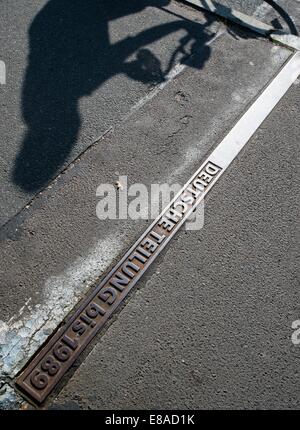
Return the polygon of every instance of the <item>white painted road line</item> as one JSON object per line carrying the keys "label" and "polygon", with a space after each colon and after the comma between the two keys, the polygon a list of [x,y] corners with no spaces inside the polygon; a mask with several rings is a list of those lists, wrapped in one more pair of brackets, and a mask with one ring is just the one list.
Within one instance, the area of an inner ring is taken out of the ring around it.
{"label": "white painted road line", "polygon": [[[300,51],[300,37],[288,33],[282,30],[278,30],[272,26],[261,21],[254,16],[250,16],[214,1],[215,0],[183,0],[184,2],[200,8],[215,14],[230,21],[242,26],[259,34],[268,37],[272,40],[279,43],[284,46]],[[257,17],[263,17],[270,7],[269,5],[261,5],[257,10]]]}
{"label": "white painted road line", "polygon": [[300,73],[300,53],[296,52],[286,64],[272,82],[267,87],[259,97],[237,123],[225,138],[212,153],[209,160],[217,164],[225,170],[238,154],[278,103],[298,77]]}

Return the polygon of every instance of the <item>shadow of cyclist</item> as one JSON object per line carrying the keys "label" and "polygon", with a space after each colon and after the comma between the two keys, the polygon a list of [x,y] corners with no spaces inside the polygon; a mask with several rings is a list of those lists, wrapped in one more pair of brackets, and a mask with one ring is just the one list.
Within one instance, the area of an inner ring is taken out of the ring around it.
{"label": "shadow of cyclist", "polygon": [[[139,12],[149,6],[166,6],[170,0],[113,0],[50,0],[34,19],[29,30],[30,51],[22,95],[22,114],[28,128],[22,144],[22,148],[15,161],[13,176],[14,181],[19,187],[28,192],[37,192],[50,181],[64,164],[76,142],[81,124],[81,119],[78,106],[80,98],[90,94],[106,81],[118,74],[125,74],[132,79],[146,83],[162,82],[178,56],[182,55],[180,61],[185,61],[189,54],[203,48],[194,65],[200,68],[209,56],[210,50],[205,44],[212,36],[206,32],[205,26],[180,19],[147,29],[134,36],[129,35],[122,40],[112,43],[109,36],[109,23],[116,19]],[[167,70],[162,72],[160,61],[145,46],[181,29],[186,30],[186,36],[180,41],[180,45],[173,55]],[[136,60],[127,61],[132,54],[136,54]],[[207,25],[214,19],[209,17]],[[189,44],[193,48],[186,49]]]}

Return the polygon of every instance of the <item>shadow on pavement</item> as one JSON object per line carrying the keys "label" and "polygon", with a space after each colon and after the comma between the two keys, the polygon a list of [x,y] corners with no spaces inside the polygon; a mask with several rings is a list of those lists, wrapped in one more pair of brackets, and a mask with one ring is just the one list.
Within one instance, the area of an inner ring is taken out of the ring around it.
{"label": "shadow on pavement", "polygon": [[[293,21],[287,12],[279,5],[273,0],[263,0],[268,4],[281,16],[288,26],[289,29],[292,35],[298,35],[298,31]],[[281,27],[281,26],[278,20],[276,19],[273,23],[275,27]]]}
{"label": "shadow on pavement", "polygon": [[[180,19],[156,26],[112,44],[109,36],[109,23],[113,20],[139,12],[149,6],[166,6],[170,0],[87,0],[50,0],[34,19],[29,30],[30,53],[22,92],[22,114],[27,127],[27,131],[13,169],[13,180],[19,187],[27,192],[37,192],[49,183],[64,164],[76,142],[81,125],[81,119],[79,111],[79,98],[90,94],[108,80],[118,74],[124,74],[136,81],[155,84],[163,81],[175,62],[184,62],[192,54],[197,54],[192,62],[193,66],[201,69],[210,55],[210,48],[204,45],[214,36],[206,29],[214,20],[212,15],[207,16],[207,23],[203,25]],[[183,28],[187,33],[180,41],[170,60],[168,67],[163,71],[159,59],[155,57],[147,45]],[[134,53],[135,60],[127,61]]]}

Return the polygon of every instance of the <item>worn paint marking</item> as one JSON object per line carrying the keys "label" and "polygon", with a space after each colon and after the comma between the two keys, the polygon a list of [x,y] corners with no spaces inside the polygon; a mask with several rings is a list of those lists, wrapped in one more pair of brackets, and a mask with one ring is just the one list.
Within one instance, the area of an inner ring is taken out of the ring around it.
{"label": "worn paint marking", "polygon": [[296,53],[286,64],[275,78],[267,87],[193,176],[152,224],[111,271],[89,295],[70,319],[48,342],[31,362],[27,366],[17,379],[17,386],[38,403],[42,403],[75,360],[121,304],[139,279],[211,189],[270,113],[298,77],[300,73],[300,53]]}

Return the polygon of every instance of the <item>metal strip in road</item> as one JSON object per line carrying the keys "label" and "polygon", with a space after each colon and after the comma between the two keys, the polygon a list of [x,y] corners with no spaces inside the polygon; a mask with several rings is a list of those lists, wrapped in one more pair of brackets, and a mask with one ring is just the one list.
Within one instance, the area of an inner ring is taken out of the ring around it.
{"label": "metal strip in road", "polygon": [[182,2],[208,11],[237,24],[264,36],[269,38],[273,41],[279,43],[285,47],[300,51],[300,37],[292,34],[290,34],[283,30],[277,29],[272,26],[261,21],[254,17],[233,9],[215,1],[216,0],[182,0]]}
{"label": "metal strip in road", "polygon": [[245,26],[249,29],[258,33],[265,36],[269,35],[269,34],[276,29],[272,26],[264,23],[257,19],[242,12],[235,10],[228,6],[226,6],[213,0],[182,0],[183,2],[200,8],[220,16],[239,25]]}
{"label": "metal strip in road", "polygon": [[71,317],[48,341],[30,362],[26,366],[16,380],[16,386],[25,394],[39,404],[43,402],[70,367],[78,356],[90,342],[121,304],[139,279],[211,189],[274,108],[300,74],[300,53],[296,53],[288,61],[274,79],[266,88],[228,134],[158,217],[103,280],[88,295],[79,308]]}

